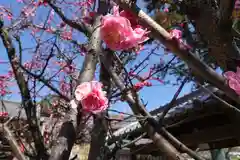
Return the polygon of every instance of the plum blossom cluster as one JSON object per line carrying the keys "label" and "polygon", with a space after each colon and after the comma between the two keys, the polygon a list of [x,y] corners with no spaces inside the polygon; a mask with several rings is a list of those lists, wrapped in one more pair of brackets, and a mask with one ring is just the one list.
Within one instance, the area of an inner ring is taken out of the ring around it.
{"label": "plum blossom cluster", "polygon": [[142,82],[138,82],[134,85],[134,89],[137,91],[141,90],[143,87],[147,86],[148,87],[152,86],[152,83],[148,81],[144,81]]}
{"label": "plum blossom cluster", "polygon": [[84,0],[86,1],[81,0],[80,2],[67,2],[67,1],[63,3],[70,5],[79,6],[80,8],[84,7],[89,8],[93,5],[94,1],[95,0]]}
{"label": "plum blossom cluster", "polygon": [[141,26],[138,23],[137,17],[132,14],[131,12],[124,10],[119,13],[119,7],[114,5],[113,10],[113,14],[109,14],[107,15],[102,17],[101,24],[101,38],[106,44],[106,46],[112,50],[117,51],[133,49],[137,48],[137,52],[138,51],[142,48],[141,45],[144,42],[149,39],[147,35],[149,32]]}
{"label": "plum blossom cluster", "polygon": [[165,83],[159,78],[155,77],[153,77],[153,68],[151,68],[149,72],[146,76],[141,76],[133,72],[132,70],[128,73],[130,77],[132,77],[136,78],[139,82],[137,82],[136,85],[135,83],[133,87],[136,91],[140,91],[143,87],[151,87],[152,85],[152,83],[148,80],[155,80],[161,83]]}
{"label": "plum blossom cluster", "polygon": [[[107,109],[108,105],[108,100],[106,97],[106,92],[102,90],[102,85],[100,82],[94,81],[90,81],[92,82],[85,82],[81,84],[78,86],[77,87],[75,91],[75,96],[76,100],[80,102],[82,107],[82,109],[84,112],[93,113],[95,114],[103,111]],[[71,103],[72,107],[76,108],[77,106],[74,100],[72,100]]]}
{"label": "plum blossom cluster", "polygon": [[45,127],[43,133],[44,143],[47,144],[49,143],[51,134],[50,133],[52,132],[49,132],[49,129],[47,125],[43,126]]}
{"label": "plum blossom cluster", "polygon": [[32,60],[33,61],[25,62],[23,66],[27,69],[29,70],[34,69],[41,69],[44,65],[42,61]]}
{"label": "plum blossom cluster", "polygon": [[234,90],[239,96],[240,94],[240,69],[238,66],[237,69],[236,73],[232,71],[228,71],[224,73],[224,77],[228,80],[228,84],[230,88]]}
{"label": "plum blossom cluster", "polygon": [[67,73],[67,74],[71,74],[75,72],[76,70],[76,68],[74,64],[68,64],[65,62],[60,62],[56,61],[55,64],[59,65],[61,67],[61,71]]}
{"label": "plum blossom cluster", "polygon": [[0,6],[0,16],[1,16],[8,19],[8,20],[12,20],[13,16],[13,15],[10,10],[9,10],[2,6]]}
{"label": "plum blossom cluster", "polygon": [[4,118],[9,116],[8,112],[0,112],[0,118]]}
{"label": "plum blossom cluster", "polygon": [[12,84],[10,82],[13,77],[13,74],[10,70],[7,75],[0,75],[0,96],[4,96],[10,93],[11,93],[8,88],[10,88],[8,87]]}
{"label": "plum blossom cluster", "polygon": [[[24,7],[23,6],[22,13],[25,17],[32,17],[36,15],[36,11],[38,7],[43,6],[45,6],[46,7],[48,3],[47,2],[46,0],[36,0],[38,1],[33,1],[28,5]],[[23,3],[23,0],[16,0],[20,3]]]}
{"label": "plum blossom cluster", "polygon": [[67,95],[69,93],[71,86],[71,85],[64,80],[61,80],[59,85],[60,87],[60,91],[65,95]]}
{"label": "plum blossom cluster", "polygon": [[[192,49],[192,47],[185,42],[184,41],[182,38],[182,31],[179,29],[173,28],[175,29],[170,29],[169,31],[171,38],[175,38],[177,41],[180,47],[180,48],[187,49]],[[170,49],[169,49],[165,47],[164,48],[164,53],[167,54],[170,52]],[[183,27],[184,25],[182,22],[179,26],[179,27]]]}
{"label": "plum blossom cluster", "polygon": [[0,78],[0,96],[6,96],[4,95],[8,94],[7,85],[8,87],[8,85],[4,79],[6,78],[2,76]]}

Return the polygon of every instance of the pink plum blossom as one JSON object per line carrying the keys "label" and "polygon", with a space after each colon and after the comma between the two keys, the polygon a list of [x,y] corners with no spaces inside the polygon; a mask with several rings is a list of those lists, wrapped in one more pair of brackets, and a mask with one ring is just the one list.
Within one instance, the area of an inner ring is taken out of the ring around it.
{"label": "pink plum blossom", "polygon": [[0,117],[8,117],[9,116],[8,112],[0,112]]}
{"label": "pink plum blossom", "polygon": [[60,81],[60,85],[59,88],[60,86],[60,91],[64,94],[66,95],[70,90],[71,87],[69,83],[68,83],[63,80]]}
{"label": "pink plum blossom", "polygon": [[20,144],[20,150],[23,154],[25,150],[25,148],[22,142]]}
{"label": "pink plum blossom", "polygon": [[4,96],[10,93],[11,93],[8,88],[9,88],[10,84],[11,86],[10,81],[13,77],[10,73],[6,75],[0,75],[0,96]]}
{"label": "pink plum blossom", "polygon": [[141,76],[135,73],[131,70],[129,73],[129,76],[132,77],[136,78],[139,82],[134,85],[134,89],[138,91],[139,90],[143,88],[145,86],[149,87],[152,86],[152,83],[148,81],[150,80],[154,80],[159,82],[163,84],[164,82],[164,81],[157,77],[153,77],[153,68],[150,68],[150,72],[148,73],[146,74],[148,75],[142,76]]}
{"label": "pink plum blossom", "polygon": [[23,66],[27,69],[29,70],[34,69],[41,69],[44,65],[44,63],[40,61],[36,60],[32,60],[28,62],[25,62]]}
{"label": "pink plum blossom", "polygon": [[192,47],[185,43],[182,38],[182,31],[178,29],[172,29],[171,31],[170,29],[170,34],[172,38],[176,38],[180,46],[181,47],[185,49],[191,49]]}
{"label": "pink plum blossom", "polygon": [[164,11],[165,12],[169,12],[169,9],[168,8],[164,8],[163,12]]}
{"label": "pink plum blossom", "polygon": [[138,19],[132,12],[125,10],[124,10],[120,12],[119,15],[126,18],[130,21],[132,29],[133,28],[134,29],[142,26],[138,25]]}
{"label": "pink plum blossom", "polygon": [[53,9],[51,11],[48,19],[47,22],[49,25],[51,23],[54,17],[55,13]]}
{"label": "pink plum blossom", "polygon": [[[136,47],[145,41],[149,39],[147,36],[148,33],[146,29],[142,29],[142,27],[138,25],[134,24],[133,24],[135,28],[131,25],[130,20],[125,17],[121,16],[119,13],[119,8],[118,6],[114,6],[113,11],[113,15],[108,14],[108,15],[102,17],[102,19],[101,24],[102,22],[101,31],[101,37],[102,39],[110,49],[117,51],[131,49]],[[121,11],[122,15],[127,16],[127,12]]]}
{"label": "pink plum blossom", "polygon": [[72,31],[65,31],[61,33],[60,37],[65,40],[71,40],[72,38]]}
{"label": "pink plum blossom", "polygon": [[47,0],[39,0],[37,4],[39,6],[43,5],[44,6],[46,7],[48,3]]}
{"label": "pink plum blossom", "polygon": [[182,37],[182,31],[177,29],[172,29],[171,31],[170,29],[170,34],[171,36],[176,38],[177,39],[181,39]]}
{"label": "pink plum blossom", "polygon": [[10,10],[9,10],[2,6],[0,6],[0,15],[3,17],[9,19],[7,20],[12,20],[13,19],[13,15]]}
{"label": "pink plum blossom", "polygon": [[240,94],[240,69],[238,66],[237,68],[237,72],[235,73],[232,71],[228,71],[224,73],[224,75],[228,81],[228,83],[229,87],[235,91],[239,96]]}
{"label": "pink plum blossom", "polygon": [[106,92],[102,91],[102,85],[100,82],[94,81],[90,81],[92,82],[85,82],[76,87],[75,96],[76,100],[80,101],[83,111],[95,113],[101,112],[107,109],[108,105],[108,100],[106,97]]}
{"label": "pink plum blossom", "polygon": [[146,86],[147,87],[153,86],[152,85],[152,83],[147,81],[142,81],[144,82],[138,82],[134,85],[134,89],[137,91],[141,90],[142,88]]}
{"label": "pink plum blossom", "polygon": [[24,7],[22,10],[23,15],[27,17],[31,17],[35,16],[37,7],[36,6],[32,8],[28,7]]}
{"label": "pink plum blossom", "polygon": [[85,7],[88,9],[94,4],[94,0],[84,0],[86,1],[74,2],[65,2],[65,4],[72,5],[80,7],[80,8]]}
{"label": "pink plum blossom", "polygon": [[55,62],[54,63],[54,64],[59,65],[61,67],[61,71],[67,73],[67,74],[71,74],[75,72],[76,68],[77,67],[73,64],[67,64],[66,62],[60,61],[62,62],[57,61]]}

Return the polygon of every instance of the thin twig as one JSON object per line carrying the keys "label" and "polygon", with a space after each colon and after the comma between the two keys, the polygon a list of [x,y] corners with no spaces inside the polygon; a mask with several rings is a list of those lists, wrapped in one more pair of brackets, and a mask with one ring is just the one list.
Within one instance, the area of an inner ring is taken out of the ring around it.
{"label": "thin twig", "polygon": [[3,44],[7,52],[8,58],[11,64],[12,69],[14,74],[16,78],[17,83],[20,90],[21,96],[25,110],[27,118],[27,121],[31,129],[31,131],[33,138],[35,146],[35,148],[37,151],[37,159],[43,158],[47,158],[48,156],[46,152],[46,149],[43,142],[43,138],[40,131],[38,126],[36,114],[34,114],[36,111],[36,105],[35,107],[32,101],[31,96],[31,95],[29,90],[27,81],[25,79],[23,74],[19,68],[19,59],[16,54],[16,50],[14,46],[13,47],[12,39],[9,35],[7,31],[4,27],[4,22],[0,20],[0,35],[3,42]]}
{"label": "thin twig", "polygon": [[47,0],[47,1],[50,6],[59,16],[64,22],[73,28],[77,29],[77,30],[86,34],[87,35],[92,32],[92,27],[89,25],[84,24],[86,23],[80,23],[73,20],[67,18],[64,14],[61,9],[54,4],[52,0]]}
{"label": "thin twig", "polygon": [[143,134],[132,141],[120,147],[124,148],[128,147],[132,145],[134,145],[134,143],[135,143],[147,135],[146,131],[144,134],[143,132]]}
{"label": "thin twig", "polygon": [[[138,100],[137,96],[134,97],[132,92],[127,92],[125,96],[125,99],[131,108],[135,115],[139,116],[140,115],[149,117],[146,122],[143,122],[139,121],[143,128],[144,127],[147,132],[149,136],[154,142],[158,148],[162,150],[163,152],[167,154],[168,157],[173,159],[174,160],[184,159],[178,151],[161,135],[156,132],[158,126],[154,126],[150,121],[151,120],[157,123],[151,116],[149,112],[147,112],[145,106]],[[106,67],[111,77],[116,85],[122,92],[126,91],[126,88],[124,84],[117,75],[112,69],[112,67]],[[107,64],[105,57],[102,56],[104,55],[100,55],[100,59],[101,61],[104,65]],[[133,94],[135,95],[137,95],[137,93]]]}
{"label": "thin twig", "polygon": [[159,123],[162,124],[162,122],[165,116],[171,108],[173,108],[176,101],[184,86],[188,80],[188,77],[186,77],[183,81],[179,87],[177,91],[174,95],[172,99],[169,104],[168,106],[167,104],[167,106],[159,117]]}

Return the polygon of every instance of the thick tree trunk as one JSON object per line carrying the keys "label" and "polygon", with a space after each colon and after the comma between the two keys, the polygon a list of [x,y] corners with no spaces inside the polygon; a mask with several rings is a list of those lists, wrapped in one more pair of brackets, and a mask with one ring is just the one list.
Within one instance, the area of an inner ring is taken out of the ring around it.
{"label": "thick tree trunk", "polygon": [[[108,123],[106,119],[105,120],[105,116],[107,116],[107,114],[105,111],[104,113],[97,115],[94,119],[94,125],[91,137],[91,142],[88,160],[96,160],[100,159],[102,160],[106,159],[106,150],[104,146],[108,128]],[[104,90],[107,92],[108,98],[110,94],[111,83],[111,79],[109,74],[103,64],[101,64],[100,79],[104,86]],[[112,53],[109,53],[109,57],[108,58],[111,65],[112,59]]]}
{"label": "thick tree trunk", "polygon": [[[65,116],[65,121],[62,126],[58,137],[57,140],[52,149],[50,159],[53,160],[66,160],[70,157],[71,150],[76,139],[77,133],[75,132],[79,131],[79,118],[80,118],[77,110],[73,109]],[[87,82],[93,80],[96,68],[96,65],[98,61],[97,57],[101,43],[99,39],[100,33],[99,25],[100,23],[100,17],[97,17],[93,27],[96,28],[92,34],[90,39],[89,46],[88,50],[89,50],[88,54],[85,57],[84,63],[79,77],[78,80],[79,85],[80,83]]]}
{"label": "thick tree trunk", "polygon": [[[88,160],[96,160],[100,159],[103,160],[105,159],[107,154],[106,155],[105,141],[108,129],[108,123],[105,118],[105,117],[107,114],[107,112],[104,112],[99,114],[94,117],[94,124],[91,137],[90,152],[89,150]],[[102,63],[101,65],[100,76],[100,81],[102,82],[104,90],[107,92],[108,98],[110,93],[111,83],[110,76],[105,67]],[[103,15],[107,14],[108,8],[109,7],[108,4],[106,4],[105,0],[100,0],[99,3],[98,13],[102,15]],[[112,55],[110,52],[109,58],[109,62],[111,65],[112,59]]]}
{"label": "thick tree trunk", "polygon": [[105,112],[98,115],[94,118],[94,125],[91,136],[90,151],[89,150],[88,160],[97,160],[99,159],[104,160],[104,158],[106,154],[106,150],[104,144],[105,144],[105,140],[107,133],[107,123],[104,117],[106,114],[106,112]]}

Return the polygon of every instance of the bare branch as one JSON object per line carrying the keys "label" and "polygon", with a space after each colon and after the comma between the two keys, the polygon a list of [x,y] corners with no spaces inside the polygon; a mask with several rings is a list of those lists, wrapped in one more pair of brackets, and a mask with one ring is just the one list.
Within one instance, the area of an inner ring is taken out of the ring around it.
{"label": "bare branch", "polygon": [[20,65],[21,69],[31,76],[37,79],[45,85],[50,89],[57,94],[62,98],[67,101],[71,100],[67,97],[68,96],[63,95],[60,91],[51,85],[49,84],[49,80],[44,79],[44,77],[42,77],[33,73],[25,68],[24,66]]}
{"label": "bare branch", "polygon": [[168,106],[166,107],[159,118],[159,123],[162,124],[162,122],[165,116],[168,112],[174,105],[179,95],[188,79],[188,77],[186,77],[183,81],[181,85],[179,87],[177,91],[174,95]]}
{"label": "bare branch", "polygon": [[138,141],[143,138],[148,134],[146,133],[144,133],[132,141],[120,147],[125,148],[126,148],[132,145],[133,145]]}

